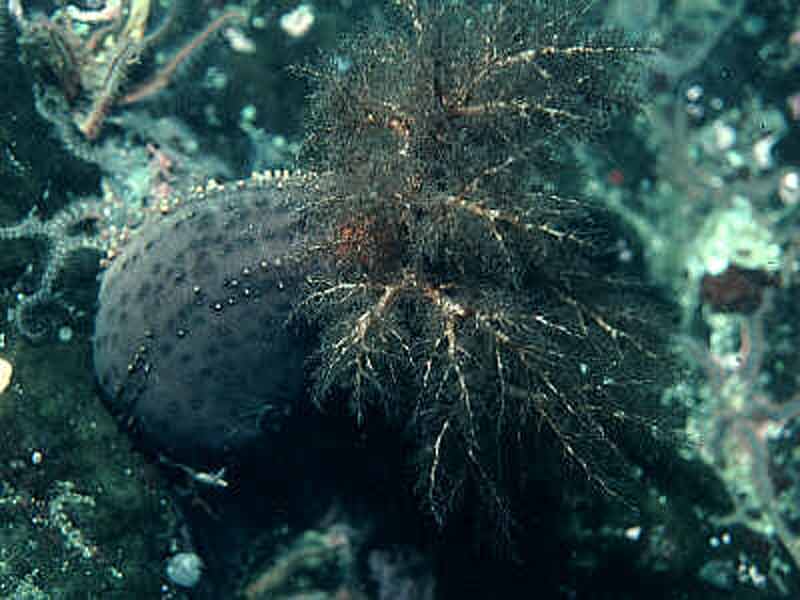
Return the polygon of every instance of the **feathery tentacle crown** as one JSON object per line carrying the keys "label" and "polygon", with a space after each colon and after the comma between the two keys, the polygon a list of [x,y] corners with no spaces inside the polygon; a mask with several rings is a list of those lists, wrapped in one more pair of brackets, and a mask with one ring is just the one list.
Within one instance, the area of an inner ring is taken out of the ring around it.
{"label": "feathery tentacle crown", "polygon": [[403,422],[419,445],[419,491],[436,519],[442,521],[464,493],[475,493],[502,519],[536,447],[546,438],[601,487],[610,489],[606,475],[625,453],[620,441],[632,429],[648,436],[657,416],[657,384],[665,367],[663,326],[670,310],[639,286],[614,273],[618,265],[608,251],[607,237],[615,233],[614,219],[586,203],[552,193],[561,159],[571,140],[600,132],[612,113],[636,108],[632,69],[646,50],[626,43],[612,33],[588,35],[579,27],[587,3],[513,1],[492,3],[402,0],[393,26],[355,37],[338,57],[310,72],[317,81],[306,158],[326,182],[306,209],[326,266],[313,278],[302,308],[321,325],[322,341],[316,364],[314,396],[323,407],[344,396],[359,421],[376,412]]}

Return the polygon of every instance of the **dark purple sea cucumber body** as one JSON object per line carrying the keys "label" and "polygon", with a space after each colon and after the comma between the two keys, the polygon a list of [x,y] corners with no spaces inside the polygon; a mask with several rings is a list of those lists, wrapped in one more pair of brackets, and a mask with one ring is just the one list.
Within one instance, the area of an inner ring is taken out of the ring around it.
{"label": "dark purple sea cucumber body", "polygon": [[280,427],[304,393],[303,367],[306,351],[303,339],[286,324],[303,282],[302,268],[287,256],[300,244],[297,207],[304,188],[300,185],[252,182],[205,190],[168,216],[143,227],[103,274],[94,340],[95,373],[113,411],[137,431],[148,449],[186,463],[201,465],[265,440],[265,433]]}

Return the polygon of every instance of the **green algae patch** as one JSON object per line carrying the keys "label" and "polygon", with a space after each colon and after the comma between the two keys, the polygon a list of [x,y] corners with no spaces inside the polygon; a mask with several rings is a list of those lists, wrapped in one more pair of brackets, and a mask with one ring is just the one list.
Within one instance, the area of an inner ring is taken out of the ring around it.
{"label": "green algae patch", "polygon": [[15,367],[13,383],[0,397],[0,597],[53,598],[101,597],[128,598],[158,597],[162,582],[162,559],[167,554],[170,535],[174,531],[173,512],[155,469],[144,462],[104,408],[96,394],[91,376],[90,352],[87,337],[76,336],[71,342],[34,346],[12,339],[6,355]]}

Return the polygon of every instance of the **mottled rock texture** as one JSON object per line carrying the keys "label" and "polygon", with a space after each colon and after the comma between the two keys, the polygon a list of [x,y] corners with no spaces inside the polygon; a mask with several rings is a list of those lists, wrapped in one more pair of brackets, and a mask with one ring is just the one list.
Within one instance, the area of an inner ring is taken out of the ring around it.
{"label": "mottled rock texture", "polygon": [[306,352],[303,336],[287,324],[303,280],[303,270],[288,256],[299,243],[297,206],[304,191],[303,184],[261,181],[214,187],[198,192],[178,210],[141,228],[103,275],[94,341],[96,375],[114,412],[142,436],[146,448],[192,465],[214,460],[264,439],[263,433],[280,427],[304,393],[303,363]]}

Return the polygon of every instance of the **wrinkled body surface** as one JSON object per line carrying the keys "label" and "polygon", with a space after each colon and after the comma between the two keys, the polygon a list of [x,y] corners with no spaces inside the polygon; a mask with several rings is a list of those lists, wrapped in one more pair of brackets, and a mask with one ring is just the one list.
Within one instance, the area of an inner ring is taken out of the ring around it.
{"label": "wrinkled body surface", "polygon": [[138,432],[149,449],[193,465],[244,448],[271,429],[279,428],[303,392],[304,343],[287,325],[302,277],[298,267],[291,267],[285,257],[297,243],[297,216],[290,203],[292,192],[278,186],[240,185],[233,194],[216,187],[171,214],[141,228],[103,275],[94,339],[95,371],[113,411]]}

